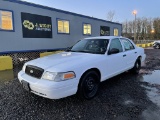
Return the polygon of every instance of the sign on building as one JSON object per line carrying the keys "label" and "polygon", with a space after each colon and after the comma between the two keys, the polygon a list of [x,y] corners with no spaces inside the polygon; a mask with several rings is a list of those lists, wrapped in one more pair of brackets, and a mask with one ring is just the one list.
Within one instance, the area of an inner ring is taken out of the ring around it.
{"label": "sign on building", "polygon": [[52,26],[51,17],[38,15],[27,13],[23,13],[22,11],[21,16],[22,26],[23,34],[23,38],[52,38]]}

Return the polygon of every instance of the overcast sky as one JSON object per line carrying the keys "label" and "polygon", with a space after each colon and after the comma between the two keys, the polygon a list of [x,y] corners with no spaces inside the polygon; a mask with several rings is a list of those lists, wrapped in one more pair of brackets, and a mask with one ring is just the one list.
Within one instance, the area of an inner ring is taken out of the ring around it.
{"label": "overcast sky", "polygon": [[68,11],[72,12],[89,16],[91,16],[102,19],[106,19],[107,17],[107,13],[110,11],[115,11],[115,17],[114,21],[118,21],[121,22],[134,19],[134,17],[132,13],[133,10],[137,10],[138,12],[137,17],[152,17],[152,18],[156,17],[160,17],[160,0],[24,0],[26,1],[42,5],[51,7]]}

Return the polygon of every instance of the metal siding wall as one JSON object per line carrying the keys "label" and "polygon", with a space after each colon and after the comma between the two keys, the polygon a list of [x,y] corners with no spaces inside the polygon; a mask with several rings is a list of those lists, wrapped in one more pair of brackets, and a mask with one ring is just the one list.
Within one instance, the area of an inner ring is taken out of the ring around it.
{"label": "metal siding wall", "polygon": [[[98,36],[100,35],[100,27],[101,25],[106,26],[110,26],[110,32],[112,36],[114,27],[119,29],[119,35],[121,35],[121,25],[111,23],[107,23],[105,22],[87,18],[78,16],[74,16],[72,15],[59,12],[53,11],[48,10],[34,7],[15,3],[4,1],[0,1],[0,9],[12,10],[14,15],[14,20],[15,32],[0,31],[0,52],[11,51],[17,51],[30,50],[49,49],[65,48],[70,46],[72,45],[79,40],[83,38],[90,37],[85,35],[83,35],[83,23],[90,23],[92,26],[92,34],[91,36]],[[23,38],[22,33],[21,16],[21,12],[31,13],[32,14],[36,14],[44,16],[48,16],[52,17],[52,33],[53,37],[52,39],[46,38]],[[70,33],[69,35],[65,34],[57,34],[57,18],[65,19],[70,21]]]}

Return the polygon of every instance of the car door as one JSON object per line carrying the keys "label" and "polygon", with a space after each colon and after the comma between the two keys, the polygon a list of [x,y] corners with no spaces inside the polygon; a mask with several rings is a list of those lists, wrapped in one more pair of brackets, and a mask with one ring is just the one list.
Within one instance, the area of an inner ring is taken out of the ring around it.
{"label": "car door", "polygon": [[130,41],[130,40],[123,38],[120,39],[124,48],[124,54],[126,55],[124,59],[126,64],[125,67],[126,71],[127,70],[133,67],[137,58],[137,52],[134,46]]}
{"label": "car door", "polygon": [[[124,58],[125,56],[123,54],[123,50],[122,45],[119,39],[117,38],[113,39],[112,39],[109,45],[109,48],[106,54],[107,54],[106,65],[106,74],[107,76],[105,77],[109,78],[114,76],[120,73],[124,72],[125,63]],[[116,53],[110,54],[110,51],[114,49],[118,49],[120,51]]]}

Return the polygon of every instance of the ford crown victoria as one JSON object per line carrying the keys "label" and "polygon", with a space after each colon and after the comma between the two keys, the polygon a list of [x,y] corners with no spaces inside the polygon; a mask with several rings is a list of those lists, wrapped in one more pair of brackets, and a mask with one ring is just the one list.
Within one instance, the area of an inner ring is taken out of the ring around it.
{"label": "ford crown victoria", "polygon": [[19,81],[25,89],[33,93],[46,98],[54,99],[58,99],[73,95],[73,94],[77,94],[81,97],[85,99],[90,99],[94,97],[97,93],[99,88],[99,83],[119,74],[129,70],[132,72],[137,74],[139,71],[143,62],[144,62],[146,56],[143,48],[137,47],[130,39],[121,37],[109,36],[103,37],[92,37],[81,40],[71,47],[64,52],[36,59],[25,63],[22,69],[18,74]]}

